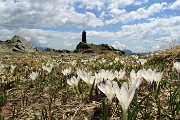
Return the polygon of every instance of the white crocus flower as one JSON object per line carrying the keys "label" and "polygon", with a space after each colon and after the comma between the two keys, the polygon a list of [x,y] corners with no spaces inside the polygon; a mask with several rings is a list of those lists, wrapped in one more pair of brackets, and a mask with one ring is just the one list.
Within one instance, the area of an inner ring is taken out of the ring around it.
{"label": "white crocus flower", "polygon": [[113,62],[109,62],[109,65],[112,66],[113,64]]}
{"label": "white crocus flower", "polygon": [[116,96],[118,99],[123,111],[123,120],[127,120],[127,111],[130,104],[134,96],[136,88],[136,85],[135,84],[131,84],[130,88],[128,90],[128,86],[127,82],[124,82],[121,87],[121,90],[119,87],[117,83],[118,82],[113,81],[112,85],[113,83],[113,86],[114,92]]}
{"label": "white crocus flower", "polygon": [[104,79],[105,80],[112,80],[116,77],[115,76],[112,71],[101,69],[99,73],[98,73],[100,78]]}
{"label": "white crocus flower", "polygon": [[130,76],[131,84],[136,84],[136,88],[138,88],[142,81],[142,70],[139,70],[136,74],[133,68],[130,73]]}
{"label": "white crocus flower", "polygon": [[16,67],[15,65],[11,65],[10,68],[11,66],[10,72],[13,73]]}
{"label": "white crocus flower", "polygon": [[80,78],[78,76],[77,78],[73,76],[72,78],[67,80],[67,82],[71,87],[76,86],[74,87],[78,87],[78,84],[80,80]]}
{"label": "white crocus flower", "polygon": [[140,56],[136,55],[134,57],[137,61],[139,57]]}
{"label": "white crocus flower", "polygon": [[119,80],[123,78],[125,74],[125,70],[120,69],[120,71],[118,71],[116,70],[114,74],[117,79]]}
{"label": "white crocus flower", "polygon": [[42,68],[43,70],[49,72],[47,73],[51,73],[51,72],[54,66],[53,64],[47,63],[47,64],[42,66]]}
{"label": "white crocus flower", "polygon": [[67,76],[67,75],[71,74],[72,70],[70,67],[68,68],[67,68],[63,70],[62,71],[63,75]]}
{"label": "white crocus flower", "polygon": [[72,65],[73,66],[75,66],[77,62],[78,61],[74,60],[70,62]]}
{"label": "white crocus flower", "polygon": [[120,64],[124,64],[124,60],[119,61],[122,63]]}
{"label": "white crocus flower", "polygon": [[114,62],[116,63],[120,60],[118,59],[120,58],[116,57]]}
{"label": "white crocus flower", "polygon": [[46,66],[46,71],[49,73],[51,73],[53,67],[51,66],[47,67]]}
{"label": "white crocus flower", "polygon": [[[102,78],[101,77],[99,77],[99,75],[95,74],[95,76],[92,76],[90,77],[90,84],[93,84],[94,83],[96,85],[99,84],[102,81]],[[95,82],[95,83],[94,82]]]}
{"label": "white crocus flower", "polygon": [[156,70],[154,70],[148,69],[147,71],[145,70],[142,71],[142,75],[148,82],[152,83],[154,80],[157,84],[157,86],[162,78],[163,72],[156,72]]}
{"label": "white crocus flower", "polygon": [[173,66],[177,71],[180,75],[180,62],[175,62],[173,65]]}
{"label": "white crocus flower", "polygon": [[162,79],[163,73],[164,72],[157,72],[155,75],[154,80],[157,84],[157,86],[158,86],[161,79]]}
{"label": "white crocus flower", "polygon": [[4,64],[3,65],[0,61],[0,71],[4,71],[4,68],[8,66]]}
{"label": "white crocus flower", "polygon": [[106,59],[102,58],[101,60],[103,61],[100,63],[105,63],[106,61]]}
{"label": "white crocus flower", "polygon": [[142,65],[143,65],[148,61],[145,59],[139,59],[139,61],[141,64]]}
{"label": "white crocus flower", "polygon": [[112,82],[109,80],[103,80],[103,82],[101,82],[98,86],[99,89],[105,94],[106,94],[107,97],[110,103],[111,103],[112,99],[114,95],[114,91],[112,86]]}
{"label": "white crocus flower", "polygon": [[147,70],[143,70],[141,73],[144,79],[145,79],[149,82],[152,83],[154,79],[156,72],[156,70],[149,69]]}
{"label": "white crocus flower", "polygon": [[32,72],[29,76],[32,80],[36,80],[36,78],[37,78],[39,73],[37,72]]}
{"label": "white crocus flower", "polygon": [[90,72],[86,72],[82,70],[78,69],[80,70],[77,70],[77,74],[82,80],[88,84],[89,84],[93,83],[91,81],[92,73]]}

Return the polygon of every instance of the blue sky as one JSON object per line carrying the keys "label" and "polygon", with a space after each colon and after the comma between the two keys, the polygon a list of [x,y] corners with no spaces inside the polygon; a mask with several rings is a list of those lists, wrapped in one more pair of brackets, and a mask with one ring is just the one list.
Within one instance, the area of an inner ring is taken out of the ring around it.
{"label": "blue sky", "polygon": [[87,33],[87,42],[97,44],[107,43],[118,49],[124,49],[126,48],[138,53],[145,52],[154,51],[164,49],[168,47],[173,44],[180,44],[180,0],[0,0],[0,40],[6,40],[11,38],[15,35],[19,35],[23,37],[29,41],[35,46],[42,46],[49,47],[57,49],[65,49],[74,50],[76,46],[81,40],[81,32],[86,29]]}

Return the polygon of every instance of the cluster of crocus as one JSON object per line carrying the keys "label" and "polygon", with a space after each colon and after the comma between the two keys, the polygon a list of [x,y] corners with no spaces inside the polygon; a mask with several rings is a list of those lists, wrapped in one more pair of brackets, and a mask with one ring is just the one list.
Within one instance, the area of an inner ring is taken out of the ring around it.
{"label": "cluster of crocus", "polygon": [[[104,80],[104,79],[98,84],[98,88],[105,94],[106,94],[107,97],[109,101],[109,103],[112,102],[113,97],[116,95],[123,110],[123,118],[126,120],[127,118],[127,111],[128,107],[130,104],[132,100],[135,93],[136,88],[140,85],[141,82],[139,82],[141,78],[139,76],[135,76],[135,71],[134,74],[132,70],[131,76],[132,74],[131,78],[135,81],[132,82],[130,87],[128,89],[128,85],[127,82],[124,82],[121,87],[121,90],[119,87],[117,83],[118,82],[113,81],[114,77],[115,78],[115,74],[116,76],[118,75],[116,74],[115,73],[113,78],[111,79]],[[122,69],[121,71],[124,75],[126,71],[122,72]],[[106,77],[106,74],[102,74],[105,75]]]}
{"label": "cluster of crocus", "polygon": [[146,79],[149,83],[153,84],[152,83],[154,80],[157,84],[158,86],[161,79],[162,79],[163,73],[164,72],[158,72],[155,70],[149,69],[147,70],[142,70],[141,74],[145,80]]}
{"label": "cluster of crocus", "polygon": [[[152,83],[154,80],[158,86],[161,79],[162,79],[163,73],[164,72],[157,72],[156,70],[148,69],[149,70],[141,69],[137,71],[136,71],[133,69],[131,70],[130,75],[130,82],[123,82],[120,88],[118,85],[118,83],[124,77],[126,73],[125,70],[121,69],[118,72],[117,70],[113,72],[112,70],[107,70],[103,69],[99,70],[100,71],[96,73],[88,72],[87,71],[81,69],[77,69],[77,77],[73,76],[73,77],[67,80],[67,82],[70,86],[75,87],[77,88],[80,80],[85,81],[83,82],[89,85],[89,86],[93,84],[94,83],[95,87],[97,84],[98,89],[106,95],[108,99],[108,100],[110,104],[115,96],[118,99],[123,111],[123,116],[124,120],[127,120],[127,111],[130,104],[134,96],[136,89],[139,87],[143,80],[143,78],[149,82],[150,83]],[[62,70],[62,72],[65,76],[69,75],[72,72],[70,67],[66,69]],[[139,62],[143,65],[148,61],[144,59],[139,59]],[[102,58],[101,60],[100,58],[100,63],[105,63],[106,61],[106,59]],[[138,60],[138,58],[137,56],[131,56],[135,59],[133,60]],[[115,60],[116,62],[120,61],[119,58],[116,58]]]}

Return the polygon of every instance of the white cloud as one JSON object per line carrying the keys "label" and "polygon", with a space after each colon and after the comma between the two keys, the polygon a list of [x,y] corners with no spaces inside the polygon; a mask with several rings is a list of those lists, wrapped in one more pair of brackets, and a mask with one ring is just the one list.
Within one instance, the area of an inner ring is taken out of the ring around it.
{"label": "white cloud", "polygon": [[127,49],[125,44],[123,44],[118,41],[114,42],[112,45],[115,49],[119,49],[122,50]]}
{"label": "white cloud", "polygon": [[4,26],[25,27],[61,27],[65,26],[86,27],[90,26],[91,27],[101,26],[103,25],[103,21],[101,19],[97,18],[95,14],[90,12],[82,13],[76,12],[74,4],[75,1],[61,0],[54,0],[53,2],[48,0],[23,0],[19,0],[19,2],[14,3],[13,0],[8,0],[11,2],[8,2],[0,1],[0,13],[1,11],[0,20],[0,26]]}
{"label": "white cloud", "polygon": [[117,8],[113,9],[109,12],[114,16],[121,15],[126,13],[126,10],[125,9],[119,10],[121,9],[115,9]]}
{"label": "white cloud", "polygon": [[120,8],[122,8],[128,5],[130,5],[134,3],[134,0],[112,0],[112,1],[108,6],[109,9]]}
{"label": "white cloud", "polygon": [[161,46],[159,44],[155,44],[157,45],[151,47],[150,49],[151,53],[152,51],[156,51],[160,50]]}
{"label": "white cloud", "polygon": [[124,9],[121,10],[117,9],[112,9],[109,13],[112,18],[113,19],[107,20],[106,19],[106,24],[114,24],[120,22],[126,23],[131,21],[138,20],[144,18],[148,18],[156,13],[158,13],[166,9],[168,4],[165,2],[161,3],[162,4],[158,3],[153,4],[147,8],[139,8],[135,11],[128,12]]}
{"label": "white cloud", "polygon": [[101,0],[90,0],[92,1],[86,0],[78,0],[83,3],[81,4],[86,7],[84,8],[86,9],[90,9],[88,10],[96,9],[100,11],[104,6],[105,1]]}
{"label": "white cloud", "polygon": [[176,0],[170,7],[172,9],[176,9],[180,10],[180,0]]}
{"label": "white cloud", "polygon": [[145,3],[148,3],[150,1],[148,0],[136,0],[134,3],[134,5],[141,5]]}
{"label": "white cloud", "polygon": [[64,41],[64,45],[68,47],[68,46],[72,47],[73,45],[73,43],[69,41]]}

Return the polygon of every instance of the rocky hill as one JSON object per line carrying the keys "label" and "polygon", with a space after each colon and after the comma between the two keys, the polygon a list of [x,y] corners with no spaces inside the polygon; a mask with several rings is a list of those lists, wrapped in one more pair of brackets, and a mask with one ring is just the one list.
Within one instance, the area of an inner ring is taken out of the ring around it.
{"label": "rocky hill", "polygon": [[31,44],[26,40],[23,38],[19,36],[14,36],[12,39],[4,41],[0,41],[0,52],[18,52],[16,51],[21,52],[34,52],[35,50]]}
{"label": "rocky hill", "polygon": [[81,42],[75,47],[77,48],[73,51],[76,53],[78,52],[79,53],[95,53],[102,54],[112,52],[114,52],[122,54],[123,52],[119,50],[117,50],[111,46],[107,44],[103,44],[97,45],[93,44],[89,44]]}

